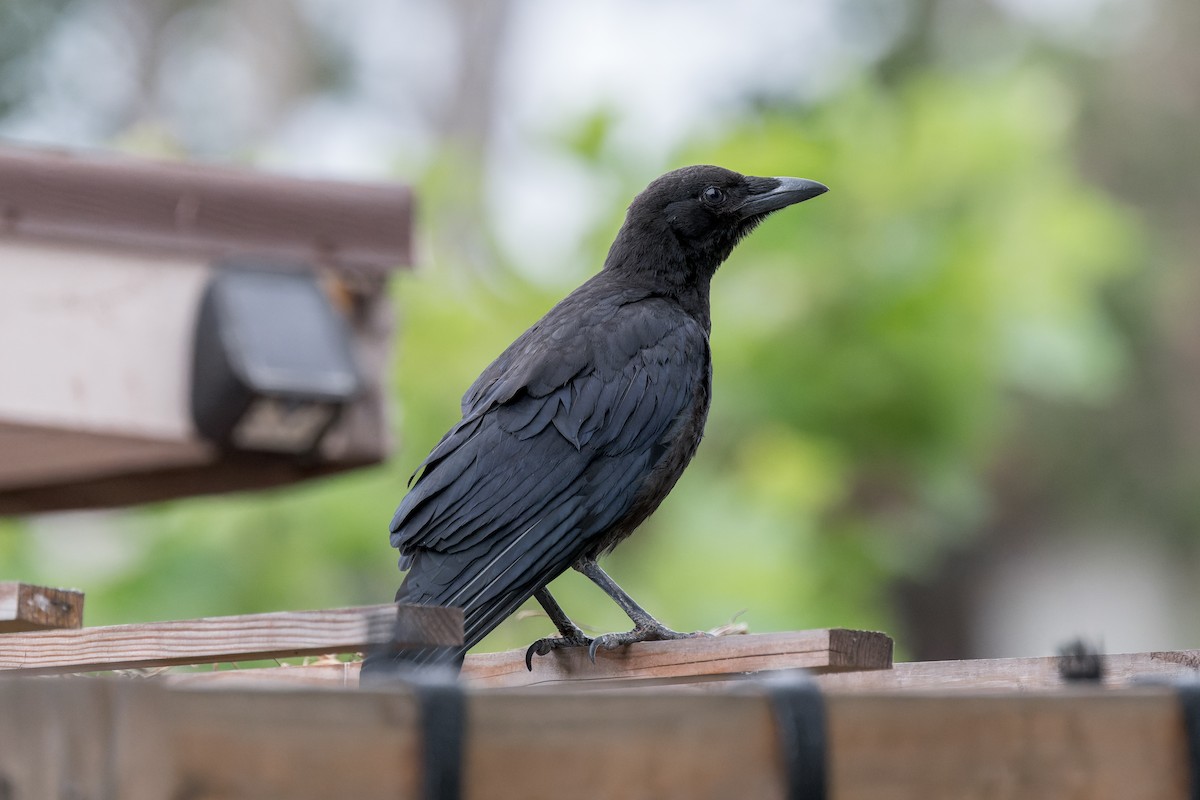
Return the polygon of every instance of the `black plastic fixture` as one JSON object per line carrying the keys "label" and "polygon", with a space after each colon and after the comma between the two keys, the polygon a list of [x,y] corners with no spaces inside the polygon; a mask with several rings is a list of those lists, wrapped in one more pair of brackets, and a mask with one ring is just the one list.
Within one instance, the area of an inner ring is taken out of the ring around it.
{"label": "black plastic fixture", "polygon": [[201,301],[195,336],[191,396],[192,417],[201,435],[228,448],[302,455],[313,452],[340,413],[359,391],[361,381],[353,359],[348,331],[312,272],[271,268],[267,265],[240,262],[219,265]]}

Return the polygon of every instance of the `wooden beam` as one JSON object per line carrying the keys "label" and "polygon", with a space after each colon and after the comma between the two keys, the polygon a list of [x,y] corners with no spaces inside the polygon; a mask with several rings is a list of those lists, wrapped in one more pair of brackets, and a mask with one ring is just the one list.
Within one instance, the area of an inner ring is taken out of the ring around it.
{"label": "wooden beam", "polygon": [[[1059,658],[1055,657],[1024,658],[898,663],[886,671],[828,674],[817,677],[823,689],[836,691],[959,690],[971,691],[992,690],[1040,690],[1060,688],[1067,685],[1058,672]],[[1102,655],[1103,673],[1102,686],[1122,687],[1135,678],[1195,679],[1200,673],[1200,650],[1186,650]]]}
{"label": "wooden beam", "polygon": [[[0,515],[16,515],[86,508],[110,508],[191,496],[276,487],[327,476],[381,462],[383,453],[360,453],[340,454],[337,460],[302,462],[278,454],[231,451],[223,451],[194,439],[176,446],[168,457],[165,449],[157,467],[75,478],[67,478],[34,486],[0,487]],[[82,450],[88,447],[92,434],[63,430],[59,435],[60,443],[73,445]],[[118,439],[113,446],[109,467],[117,461],[129,461]]]}
{"label": "wooden beam", "polygon": [[78,591],[45,587],[15,582],[0,582],[0,633],[9,633],[51,629],[76,629],[81,627],[84,601],[84,594]]}
{"label": "wooden beam", "polygon": [[525,667],[525,649],[469,656],[464,663],[462,676],[473,685],[482,688],[562,685],[603,687],[632,682],[657,684],[726,679],[741,673],[801,668],[824,672],[847,670],[885,670],[891,666],[893,641],[883,633],[836,629],[821,629],[807,631],[724,636],[644,643],[612,651],[598,652],[596,663],[592,664],[583,648],[556,651],[532,659],[532,672]]}
{"label": "wooden beam", "polygon": [[[137,800],[154,797],[287,798],[294,800],[348,795],[362,800],[418,796],[420,737],[415,702],[405,691],[169,689],[156,681],[69,680],[0,682],[0,782],[13,797],[65,797],[69,786],[104,786],[112,796]],[[1049,800],[1055,798],[1182,800],[1188,796],[1188,753],[1177,698],[1171,690],[1153,689],[990,694],[827,695],[829,797],[941,800]],[[632,691],[481,692],[468,695],[464,797],[539,798],[783,798],[784,792],[776,732],[768,702],[751,686],[695,694],[651,689]]]}
{"label": "wooden beam", "polygon": [[363,271],[381,275],[411,263],[413,200],[409,186],[300,179],[263,172],[107,155],[100,157],[5,147],[0,149],[0,242],[7,238],[80,243],[100,249],[111,247],[209,259],[233,254],[266,255],[277,261],[322,264],[350,272]]}
{"label": "wooden beam", "polygon": [[[602,689],[620,687],[683,684],[728,680],[746,673],[802,668],[818,673],[852,670],[886,670],[891,666],[892,640],[882,633],[829,629],[798,632],[740,635],[662,642],[648,642],[609,652],[598,652],[596,664],[589,663],[585,650],[560,651],[532,659],[533,671],[526,670],[523,649],[467,655],[462,668],[462,679],[473,688],[562,687]],[[326,664],[170,675],[172,682],[204,682],[247,683],[276,682],[298,685],[357,686],[360,663]]]}
{"label": "wooden beam", "polygon": [[[898,663],[888,669],[878,654],[864,649],[857,659],[846,658],[839,667],[808,666],[823,690],[834,692],[882,692],[915,691],[963,692],[1060,689],[1069,685],[1058,675],[1058,657]],[[613,688],[637,686],[639,677],[614,675],[615,667],[601,656],[598,665],[574,672],[576,679],[550,678],[558,671],[534,661],[534,672],[521,675],[523,651],[517,650],[500,653],[468,655],[463,666],[463,678],[473,687],[527,686]],[[221,672],[179,673],[167,676],[171,682],[240,684],[281,683],[295,685],[346,687],[357,686],[359,662],[347,662]],[[1103,655],[1104,675],[1101,685],[1113,688],[1125,687],[1137,680],[1200,678],[1200,650],[1185,650]],[[693,684],[715,680],[705,675],[706,662],[702,659],[690,673],[682,663],[679,672],[671,681],[641,677],[642,684]],[[764,669],[796,667],[807,655],[782,652]],[[646,665],[636,652],[646,645],[638,645],[629,656],[635,670]],[[738,640],[723,636],[710,644],[720,649]],[[741,644],[756,647],[754,634]]]}
{"label": "wooden beam", "polygon": [[462,615],[459,609],[402,605],[384,605],[316,611],[282,612],[88,628],[70,631],[45,631],[4,635],[0,640],[0,670],[18,670],[26,674],[68,673],[275,658],[305,655],[364,651],[374,644],[390,639],[394,630],[402,647],[451,646],[462,642]]}
{"label": "wooden beam", "polygon": [[194,686],[202,688],[211,686],[232,687],[318,687],[356,689],[359,685],[361,661],[336,661],[323,659],[318,662],[300,665],[286,664],[278,666],[238,669],[169,672],[156,676],[156,680],[172,686]]}
{"label": "wooden beam", "polygon": [[830,777],[838,798],[938,798],[970,800],[989,798],[1032,800],[1073,797],[1101,800],[1131,798],[1164,800],[1189,798],[1187,744],[1176,694],[1166,689],[1119,690],[1083,689],[1056,693],[1038,692],[987,694],[965,692],[956,694],[906,693],[898,695],[842,694],[827,695],[830,747],[834,757]]}

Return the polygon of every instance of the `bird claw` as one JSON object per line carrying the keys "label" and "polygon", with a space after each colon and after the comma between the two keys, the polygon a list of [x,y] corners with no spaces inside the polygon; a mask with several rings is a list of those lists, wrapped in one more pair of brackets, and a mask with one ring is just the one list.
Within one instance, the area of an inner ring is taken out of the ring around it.
{"label": "bird claw", "polygon": [[525,664],[528,671],[532,672],[532,659],[535,654],[540,655],[545,655],[548,651],[543,649],[543,640],[537,640],[528,647],[525,653]]}
{"label": "bird claw", "polygon": [[609,650],[635,643],[650,641],[660,641],[707,637],[712,635],[706,632],[677,632],[660,625],[656,626],[643,626],[639,625],[629,632],[604,634],[593,639],[588,649],[588,657],[592,663],[596,664],[596,654],[600,649]]}
{"label": "bird claw", "polygon": [[586,636],[581,631],[577,631],[574,635],[566,636],[546,637],[533,642],[525,652],[525,664],[528,671],[532,672],[532,660],[534,655],[544,656],[557,649],[589,646],[593,645],[593,640]]}

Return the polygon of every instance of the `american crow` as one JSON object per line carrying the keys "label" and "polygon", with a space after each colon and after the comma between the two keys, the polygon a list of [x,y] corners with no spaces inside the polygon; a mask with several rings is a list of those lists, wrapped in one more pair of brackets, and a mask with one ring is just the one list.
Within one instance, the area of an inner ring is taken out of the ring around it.
{"label": "american crow", "polygon": [[[418,468],[419,477],[399,506],[391,525],[391,544],[401,552],[400,567],[409,570],[396,596],[397,602],[462,607],[466,641],[454,652],[421,651],[371,655],[363,669],[369,675],[391,660],[412,663],[455,661],[533,595],[542,604],[559,633],[531,644],[525,661],[559,647],[589,646],[589,655],[630,643],[692,636],[667,629],[646,612],[598,566],[596,559],[632,533],[657,507],[673,487],[700,443],[710,401],[710,279],[738,242],[771,212],[827,192],[821,183],[793,178],[752,177],[714,166],[691,166],[662,175],[634,199],[601,271],[551,309],[486,368],[462,398],[462,416]],[[571,566],[600,586],[634,622],[632,631],[588,638],[567,616],[546,589],[547,584]]]}

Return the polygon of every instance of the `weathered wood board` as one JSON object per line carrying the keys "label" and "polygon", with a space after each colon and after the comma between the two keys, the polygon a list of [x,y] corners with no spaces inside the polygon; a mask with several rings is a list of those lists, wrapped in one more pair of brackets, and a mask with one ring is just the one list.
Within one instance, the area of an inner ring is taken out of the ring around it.
{"label": "weathered wood board", "polygon": [[25,674],[67,673],[191,664],[202,664],[306,655],[364,651],[374,644],[390,639],[394,632],[401,646],[448,646],[462,642],[461,610],[426,606],[384,605],[316,611],[280,612],[187,620],[0,635],[0,670],[19,670]]}
{"label": "weathered wood board", "polygon": [[[601,689],[620,687],[703,683],[728,680],[750,673],[802,668],[818,673],[852,670],[886,670],[891,666],[892,640],[882,633],[834,629],[822,629],[809,631],[723,636],[662,642],[649,642],[609,652],[598,652],[596,664],[590,662],[584,649],[567,650],[532,658],[533,671],[526,669],[524,649],[468,655],[462,668],[462,679],[473,688],[563,687]],[[359,663],[314,665],[169,676],[174,682],[219,681],[229,682],[271,681],[315,685],[357,685]]]}
{"label": "weathered wood board", "polygon": [[[79,789],[104,787],[107,796],[131,799],[173,797],[238,799],[355,797],[361,799],[418,797],[421,744],[414,699],[403,690],[362,692],[307,689],[171,689],[157,681],[64,679],[52,681],[0,680],[0,783],[11,797],[77,797]],[[1047,800],[1074,796],[1094,800],[1182,800],[1189,795],[1186,741],[1176,695],[1166,688],[987,694],[832,694],[826,696],[830,797],[836,800]],[[550,798],[783,798],[781,756],[770,707],[753,686],[697,693],[647,689],[612,692],[500,690],[468,695],[463,797],[499,800]]]}
{"label": "weathered wood board", "polygon": [[45,587],[25,583],[0,581],[0,633],[9,633],[50,629],[76,629],[82,626],[84,594],[78,591]]}
{"label": "weathered wood board", "polygon": [[[888,671],[828,674],[817,677],[823,689],[834,691],[877,691],[894,692],[898,690],[983,691],[1041,690],[1063,688],[1068,683],[1059,675],[1059,657],[1022,658],[898,663]],[[1162,679],[1196,679],[1200,674],[1200,650],[1185,650],[1102,655],[1103,685],[1111,687],[1127,686],[1132,681]]]}

